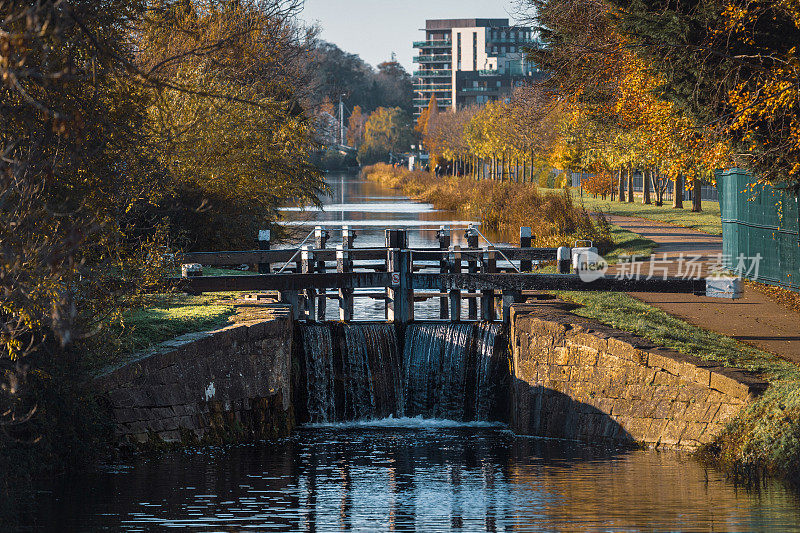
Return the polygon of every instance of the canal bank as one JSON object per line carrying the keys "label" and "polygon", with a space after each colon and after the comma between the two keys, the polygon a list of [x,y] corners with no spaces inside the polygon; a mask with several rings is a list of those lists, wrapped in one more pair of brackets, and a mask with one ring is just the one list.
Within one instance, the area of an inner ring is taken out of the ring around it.
{"label": "canal bank", "polygon": [[[66,486],[56,486],[40,500],[41,520],[51,523],[132,530],[156,527],[191,527],[200,530],[250,526],[277,530],[386,528],[404,531],[449,529],[454,523],[466,529],[539,530],[656,529],[749,531],[764,529],[794,530],[800,522],[795,495],[781,486],[767,482],[758,493],[736,488],[719,472],[675,451],[631,449],[638,425],[629,423],[642,408],[632,394],[623,416],[625,389],[652,387],[653,393],[670,394],[670,417],[690,417],[689,412],[714,417],[752,392],[752,384],[714,381],[725,393],[711,387],[712,371],[672,354],[659,353],[638,341],[569,314],[569,309],[555,303],[516,306],[512,326],[512,370],[516,379],[511,426],[491,422],[393,417],[369,421],[301,423],[288,439],[263,441],[248,434],[249,445],[206,446],[187,453],[165,453],[109,466],[80,480],[87,497],[65,492]],[[249,350],[233,350],[223,370],[236,372],[238,358],[250,360]],[[243,345],[221,330],[218,342],[196,340],[199,346]],[[592,393],[582,378],[588,372],[608,378]],[[228,398],[227,382],[214,375],[216,397]],[[649,426],[664,424],[663,445],[668,444],[669,421],[653,419]],[[614,394],[607,386],[618,382],[623,372],[625,386]],[[200,369],[192,350],[176,348]],[[726,399],[711,414],[711,395]],[[275,350],[269,347],[260,357],[268,361]],[[208,387],[196,391],[207,403]],[[547,439],[526,437],[524,433],[546,435]],[[531,390],[523,399],[521,381]],[[708,370],[708,381],[697,372]],[[153,382],[140,374],[143,383]]]}
{"label": "canal bank", "polygon": [[[751,404],[743,414],[727,427],[723,438],[707,447],[705,455],[738,477],[750,480],[769,475],[784,478],[800,485],[800,368],[793,360],[792,342],[796,342],[796,318],[793,313],[747,288],[744,300],[723,301],[693,296],[646,294],[633,295],[653,304],[639,302],[624,294],[596,293],[562,293],[564,298],[585,305],[580,314],[644,337],[656,344],[661,344],[717,366],[742,368],[773,384],[759,401]],[[695,240],[691,231],[678,229],[680,237],[692,242],[672,242],[654,259],[658,275],[670,260],[669,271],[673,276],[689,260],[711,272],[720,258],[704,261],[717,245],[708,243],[709,235]],[[454,177],[436,180],[425,173],[411,173],[401,170],[381,169],[374,173],[374,179],[402,189],[420,198],[426,198],[426,188],[434,191],[462,183]],[[474,183],[463,189],[459,206],[494,204],[493,200],[475,194]],[[640,232],[658,242],[668,240],[675,227],[659,227]],[[610,261],[628,255],[649,256],[658,243],[649,240],[650,246],[623,251],[616,257],[606,256]],[[618,218],[610,217],[635,233],[638,227]],[[661,308],[686,319],[695,326],[662,311]],[[652,267],[650,262],[645,262],[645,272]],[[761,330],[755,331],[753,324],[761,324]],[[740,334],[741,340],[755,348],[736,341]],[[516,184],[497,184],[493,182],[492,187]]]}
{"label": "canal bank", "polygon": [[[294,424],[336,422],[406,416],[443,417],[459,421],[499,422],[508,425],[518,435],[575,440],[593,444],[639,445],[693,450],[714,441],[737,415],[766,389],[767,384],[749,374],[656,347],[644,339],[569,313],[575,307],[556,300],[514,305],[504,331],[472,332],[470,325],[448,324],[399,328],[389,325],[295,324],[285,306],[270,305],[268,319],[234,325],[211,332],[185,335],[141,355],[97,379],[95,386],[106,393],[120,442],[155,448],[161,443],[203,444],[270,439],[288,436]],[[483,400],[485,407],[463,410],[457,405],[477,405]],[[474,341],[486,345],[472,354]],[[433,383],[443,388],[431,394]]]}
{"label": "canal bank", "polygon": [[[577,442],[523,437],[491,423],[395,418],[364,423],[299,425],[289,438],[226,447],[206,446],[189,451],[142,457],[110,465],[51,488],[38,500],[44,526],[95,528],[106,527],[129,530],[174,526],[208,529],[252,527],[279,530],[370,528],[433,531],[456,524],[468,529],[550,530],[645,529],[705,529],[749,531],[770,528],[791,531],[799,521],[796,496],[781,486],[769,482],[760,493],[744,491],[731,484],[720,471],[702,465],[683,454],[653,450],[636,450],[612,444],[586,446]],[[358,246],[382,242],[385,221],[413,228],[411,239],[416,246],[435,246],[435,232],[442,221],[459,221],[450,213],[420,208],[399,193],[353,176],[330,176],[336,196],[325,202],[336,209],[297,213],[297,218],[310,218],[306,224],[359,224]],[[378,303],[365,298],[356,308],[361,319],[384,313]],[[209,383],[197,390],[202,404]],[[69,489],[77,484],[84,488],[79,495]]]}

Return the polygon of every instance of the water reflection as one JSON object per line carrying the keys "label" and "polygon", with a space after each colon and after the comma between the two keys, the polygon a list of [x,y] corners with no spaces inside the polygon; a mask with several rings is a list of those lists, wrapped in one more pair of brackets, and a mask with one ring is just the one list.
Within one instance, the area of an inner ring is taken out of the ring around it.
{"label": "water reflection", "polygon": [[[58,497],[43,499],[42,526],[87,530],[106,528],[137,531],[166,527],[190,527],[194,530],[247,531],[442,531],[456,529],[470,531],[611,531],[629,530],[718,531],[799,530],[798,500],[777,485],[755,493],[736,489],[715,472],[674,454],[594,448],[560,442],[518,438],[503,429],[433,424],[410,427],[318,427],[303,429],[292,439],[279,445],[259,445],[168,456],[136,464],[134,468],[102,473],[71,481],[57,491]],[[76,485],[86,488],[79,492],[68,490]]]}

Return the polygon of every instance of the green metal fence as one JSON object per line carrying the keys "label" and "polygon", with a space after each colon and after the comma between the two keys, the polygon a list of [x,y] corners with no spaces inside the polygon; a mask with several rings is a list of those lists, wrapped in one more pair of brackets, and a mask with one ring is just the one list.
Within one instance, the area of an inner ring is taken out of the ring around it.
{"label": "green metal fence", "polygon": [[[755,179],[740,169],[731,169],[718,173],[717,180],[722,221],[723,241],[723,254],[728,267],[735,270],[741,257],[750,259],[761,255],[758,271],[758,280],[800,291],[800,219],[798,215],[798,198],[794,195],[767,185],[755,184]],[[753,277],[752,271],[747,277]]]}

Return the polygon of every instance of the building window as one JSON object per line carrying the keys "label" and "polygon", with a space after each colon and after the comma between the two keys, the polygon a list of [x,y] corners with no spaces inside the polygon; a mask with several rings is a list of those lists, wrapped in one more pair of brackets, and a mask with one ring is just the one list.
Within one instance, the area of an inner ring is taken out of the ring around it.
{"label": "building window", "polygon": [[461,33],[457,33],[457,69],[461,71],[462,57],[462,41],[461,37],[462,37]]}
{"label": "building window", "polygon": [[511,48],[510,46],[510,53],[515,53],[516,49],[513,45]]}
{"label": "building window", "polygon": [[503,46],[501,48],[501,53],[504,54],[506,53],[506,48],[507,47]]}
{"label": "building window", "polygon": [[496,84],[496,85],[499,89],[502,85],[502,82],[501,81],[497,81]]}
{"label": "building window", "polygon": [[477,32],[473,32],[473,45],[472,49],[473,53],[473,62],[472,69],[473,71],[477,70],[477,66],[478,42],[478,36]]}

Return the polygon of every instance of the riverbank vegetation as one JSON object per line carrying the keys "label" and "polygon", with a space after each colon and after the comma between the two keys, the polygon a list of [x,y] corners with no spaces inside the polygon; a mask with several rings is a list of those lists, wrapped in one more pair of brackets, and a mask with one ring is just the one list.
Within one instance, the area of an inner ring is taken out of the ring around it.
{"label": "riverbank vegetation", "polygon": [[783,478],[800,487],[800,367],[773,354],[757,349],[728,337],[692,325],[653,306],[622,293],[562,292],[558,296],[583,306],[574,313],[650,339],[654,344],[717,363],[722,366],[739,368],[756,373],[771,384],[766,392],[726,427],[716,441],[701,451],[702,457],[722,466],[738,480],[756,484],[766,475]]}
{"label": "riverbank vegetation", "polygon": [[[608,196],[616,188],[616,202],[635,202],[630,180],[623,179],[635,167],[644,174],[643,203],[660,199],[664,175],[672,181],[676,192],[714,182],[714,168],[745,167],[757,179],[797,191],[800,183],[800,86],[797,66],[800,37],[800,11],[795,3],[778,1],[756,3],[725,0],[668,4],[662,2],[523,0],[531,9],[533,23],[541,29],[545,46],[531,51],[531,57],[553,76],[537,87],[520,91],[517,100],[531,102],[555,95],[547,108],[558,118],[559,140],[542,153],[563,168],[605,177],[598,185]],[[729,426],[707,455],[737,475],[752,479],[767,473],[800,483],[800,375],[795,364],[681,323],[663,312],[622,295],[570,295],[588,306],[582,312],[651,338],[658,343],[759,372],[772,383],[766,393]],[[694,194],[693,211],[700,211],[699,195]],[[682,208],[681,195],[674,195],[673,206]],[[708,229],[715,234],[718,217]]]}
{"label": "riverbank vegetation", "polygon": [[[101,418],[85,379],[99,362],[118,353],[122,345],[137,345],[136,336],[119,338],[134,330],[151,340],[176,332],[147,330],[145,314],[158,312],[145,294],[161,288],[163,276],[174,268],[167,259],[179,250],[251,248],[258,229],[273,227],[279,206],[294,202],[314,203],[323,187],[322,175],[309,161],[315,142],[309,99],[313,86],[307,66],[316,32],[296,25],[301,0],[237,1],[114,0],[107,2],[0,2],[0,293],[0,472],[0,502],[11,505],[24,494],[32,477],[91,462],[102,448]],[[184,316],[172,325],[225,320],[225,305],[211,313]]]}
{"label": "riverbank vegetation", "polygon": [[604,252],[611,248],[612,240],[608,226],[602,219],[594,221],[586,211],[573,203],[571,195],[566,190],[559,193],[541,194],[537,188],[515,183],[503,183],[487,180],[477,181],[466,178],[441,179],[428,172],[414,171],[382,164],[364,168],[363,173],[369,179],[400,190],[412,198],[432,204],[438,209],[456,212],[481,223],[483,228],[517,237],[520,226],[528,226],[532,228],[535,246],[550,247],[570,245],[581,238],[591,240]]}

